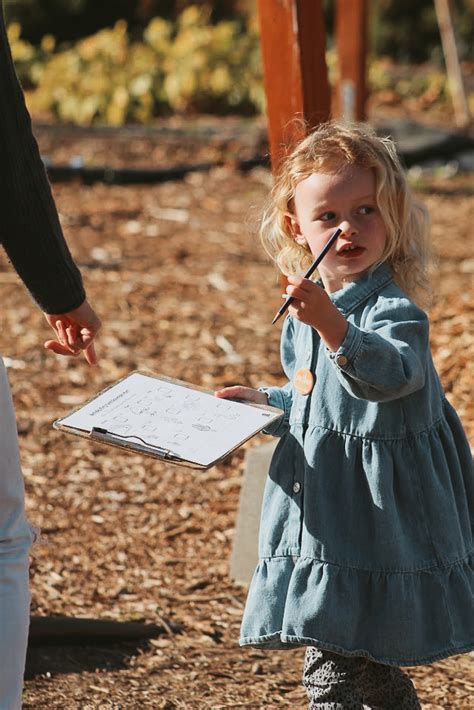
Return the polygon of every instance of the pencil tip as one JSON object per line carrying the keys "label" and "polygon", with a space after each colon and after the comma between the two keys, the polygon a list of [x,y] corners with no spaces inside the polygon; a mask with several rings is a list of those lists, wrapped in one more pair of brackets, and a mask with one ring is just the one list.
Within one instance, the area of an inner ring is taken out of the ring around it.
{"label": "pencil tip", "polygon": [[279,319],[280,315],[278,312],[273,319],[271,325],[275,324],[275,322]]}

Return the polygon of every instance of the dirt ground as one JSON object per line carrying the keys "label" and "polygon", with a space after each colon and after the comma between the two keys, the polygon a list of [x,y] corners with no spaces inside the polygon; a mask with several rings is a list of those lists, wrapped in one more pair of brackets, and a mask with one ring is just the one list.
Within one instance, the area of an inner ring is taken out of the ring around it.
{"label": "dirt ground", "polygon": [[[303,649],[272,653],[238,648],[239,626],[246,590],[230,581],[229,566],[245,452],[265,439],[257,436],[221,465],[201,473],[114,450],[52,430],[52,421],[134,368],[144,368],[210,388],[242,381],[254,386],[283,382],[278,353],[281,326],[270,326],[280,295],[277,275],[255,238],[255,223],[271,181],[269,170],[260,167],[244,175],[233,169],[230,164],[207,173],[190,174],[184,181],[148,186],[54,184],[54,193],[72,252],[83,272],[88,294],[105,322],[98,344],[101,366],[91,369],[81,360],[58,359],[41,349],[48,329],[2,253],[0,257],[0,298],[3,304],[0,349],[7,363],[16,406],[30,520],[43,531],[32,555],[32,617],[78,617],[158,625],[162,631],[150,641],[80,645],[32,645],[28,655],[24,708],[102,709],[137,708],[216,710],[223,708],[305,708],[305,698],[300,683]],[[469,389],[473,374],[473,321],[472,190],[466,178],[429,184],[420,195],[431,210],[436,261],[431,319],[434,358],[449,399],[456,407],[474,444],[474,407]],[[470,710],[474,693],[474,657],[466,655],[410,670],[425,710]],[[123,153],[113,154],[113,145],[58,142],[45,133],[39,135],[45,152],[67,161],[76,150],[123,163]],[[169,164],[210,158],[191,142],[185,151],[181,139],[153,147],[136,138],[135,153],[156,160],[161,150]],[[235,140],[228,138],[215,149],[235,154]]]}

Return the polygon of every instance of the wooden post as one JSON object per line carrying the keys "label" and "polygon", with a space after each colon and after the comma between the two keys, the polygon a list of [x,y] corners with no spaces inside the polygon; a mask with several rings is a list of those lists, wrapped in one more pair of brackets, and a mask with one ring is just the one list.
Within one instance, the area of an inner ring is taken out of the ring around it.
{"label": "wooden post", "polygon": [[451,12],[450,0],[435,0],[435,6],[442,43],[450,91],[454,110],[456,126],[463,128],[470,124],[471,117],[465,89],[457,50],[456,41]]}
{"label": "wooden post", "polygon": [[[325,36],[322,0],[258,0],[265,88],[266,94],[268,130],[272,168],[275,173],[285,153],[284,149],[305,135],[307,128],[311,128],[330,118],[330,93],[325,56]],[[249,450],[246,455],[245,476],[241,492],[236,532],[234,539],[230,570],[231,578],[240,583],[249,583],[258,557],[257,552],[258,523],[263,492],[271,457],[276,444],[270,443]],[[281,287],[286,288],[286,278],[281,274]],[[296,117],[302,118],[306,125],[292,121]]]}
{"label": "wooden post", "polygon": [[366,82],[367,28],[367,0],[336,0],[336,45],[339,67],[339,79],[337,93],[335,98],[336,112],[339,117],[349,121],[365,120]]}
{"label": "wooden post", "polygon": [[274,173],[284,154],[283,148],[301,138],[306,132],[305,126],[294,122],[295,117],[303,120],[307,127],[313,127],[330,118],[330,93],[325,55],[325,32],[322,0],[258,0],[262,52],[267,109],[268,130],[272,167]]}

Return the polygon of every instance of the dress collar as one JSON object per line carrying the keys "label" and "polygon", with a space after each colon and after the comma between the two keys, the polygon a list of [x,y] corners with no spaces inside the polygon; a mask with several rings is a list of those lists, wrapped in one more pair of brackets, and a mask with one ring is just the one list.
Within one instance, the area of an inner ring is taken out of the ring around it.
{"label": "dress collar", "polygon": [[342,289],[329,294],[332,301],[343,314],[348,314],[354,310],[374,293],[378,291],[393,280],[393,274],[391,268],[388,263],[384,262],[373,271],[357,281],[352,282]]}

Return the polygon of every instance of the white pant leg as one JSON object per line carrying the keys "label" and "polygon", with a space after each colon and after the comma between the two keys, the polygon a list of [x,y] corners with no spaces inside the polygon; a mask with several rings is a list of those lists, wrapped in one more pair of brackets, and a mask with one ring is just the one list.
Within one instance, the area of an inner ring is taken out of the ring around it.
{"label": "white pant leg", "polygon": [[24,509],[24,489],[19,457],[16,422],[4,364],[0,357],[0,710],[16,710],[21,708],[21,699],[29,623],[30,599],[28,579],[29,559],[29,551],[34,535],[26,519]]}

